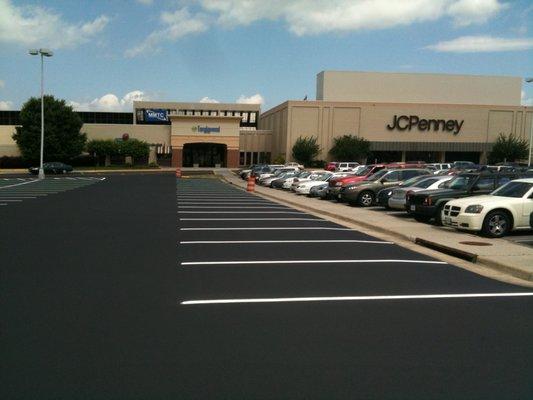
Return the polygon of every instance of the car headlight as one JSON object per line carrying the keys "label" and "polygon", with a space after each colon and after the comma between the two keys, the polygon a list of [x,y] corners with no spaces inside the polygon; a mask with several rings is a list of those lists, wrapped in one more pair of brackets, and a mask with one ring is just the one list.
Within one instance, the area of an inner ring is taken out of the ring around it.
{"label": "car headlight", "polygon": [[355,186],[348,186],[350,187],[346,187],[345,190],[350,191],[356,190],[358,188]]}
{"label": "car headlight", "polygon": [[466,206],[465,213],[477,214],[479,213],[483,210],[483,206],[481,205],[471,205],[467,207]]}
{"label": "car headlight", "polygon": [[389,196],[392,196],[392,193],[394,192],[391,191],[387,192],[388,197]]}

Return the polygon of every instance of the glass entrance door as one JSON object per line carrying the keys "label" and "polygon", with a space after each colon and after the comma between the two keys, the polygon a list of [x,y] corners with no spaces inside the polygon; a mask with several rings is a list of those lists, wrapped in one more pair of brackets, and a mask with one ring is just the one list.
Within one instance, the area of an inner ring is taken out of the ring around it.
{"label": "glass entrance door", "polygon": [[207,143],[193,143],[189,144],[185,144],[183,148],[183,167],[214,167],[218,165],[222,167],[226,166],[226,161],[227,146],[223,144]]}

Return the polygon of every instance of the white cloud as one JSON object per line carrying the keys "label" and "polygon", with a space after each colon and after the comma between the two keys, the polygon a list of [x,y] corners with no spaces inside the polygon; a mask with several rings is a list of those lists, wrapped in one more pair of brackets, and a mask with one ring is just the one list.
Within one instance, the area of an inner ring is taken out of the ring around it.
{"label": "white cloud", "polygon": [[13,102],[11,101],[0,101],[0,110],[13,110]]}
{"label": "white cloud", "polygon": [[488,36],[464,36],[452,40],[439,42],[433,45],[425,47],[434,51],[443,52],[468,53],[477,52],[493,52],[514,51],[525,50],[533,48],[533,38],[503,38]]}
{"label": "white cloud", "polygon": [[242,95],[236,100],[236,103],[247,104],[263,104],[264,102],[264,98],[258,93],[249,97]]}
{"label": "white cloud", "polygon": [[219,101],[215,99],[210,98],[207,96],[206,96],[199,100],[201,101],[198,102],[203,103],[219,103]]}
{"label": "white cloud", "polygon": [[125,94],[120,100],[115,94],[110,93],[95,99],[89,102],[80,102],[70,101],[69,104],[77,111],[107,111],[111,112],[132,111],[133,107],[133,101],[149,101],[150,97],[140,90],[135,90]]}
{"label": "white cloud", "polygon": [[125,51],[125,57],[134,57],[144,53],[158,51],[161,44],[165,41],[174,41],[187,35],[200,33],[206,31],[208,27],[204,16],[200,14],[192,16],[185,7],[174,12],[163,12],[160,16],[160,21],[162,28],[154,31],[142,42],[138,45]]}
{"label": "white cloud", "polygon": [[186,6],[173,12],[163,12],[160,17],[160,27],[148,35],[139,45],[125,51],[125,56],[134,57],[147,52],[157,52],[164,41],[174,41],[187,35],[205,32],[212,24],[229,28],[249,25],[255,22],[264,20],[281,21],[285,23],[290,31],[298,36],[366,30],[384,29],[421,22],[433,21],[446,17],[451,17],[455,25],[464,26],[483,23],[495,16],[507,6],[498,0],[316,0],[189,0],[178,4],[187,4],[200,11],[191,14]]}
{"label": "white cloud", "polygon": [[383,29],[420,22],[432,21],[448,16],[452,17],[456,25],[463,26],[482,23],[493,17],[506,7],[498,0],[356,0],[295,0],[291,1],[277,0],[266,1],[260,0],[198,0],[199,5],[206,11],[215,15],[217,22],[224,26],[229,27],[237,25],[246,25],[259,20],[283,20],[288,26],[289,30],[299,36],[331,32],[341,32],[376,29]]}
{"label": "white cloud", "polygon": [[4,42],[27,46],[40,46],[53,49],[66,48],[72,48],[88,41],[103,30],[109,22],[109,17],[102,15],[91,21],[72,24],[65,21],[61,15],[49,9],[38,6],[14,6],[10,0],[0,0],[0,42]]}
{"label": "white cloud", "polygon": [[521,94],[521,104],[524,106],[533,106],[533,98],[529,97],[527,97],[526,93],[522,89]]}
{"label": "white cloud", "polygon": [[448,8],[447,13],[453,17],[456,26],[467,26],[473,24],[481,24],[486,22],[507,7],[507,4],[503,4],[496,0],[459,0],[450,4]]}

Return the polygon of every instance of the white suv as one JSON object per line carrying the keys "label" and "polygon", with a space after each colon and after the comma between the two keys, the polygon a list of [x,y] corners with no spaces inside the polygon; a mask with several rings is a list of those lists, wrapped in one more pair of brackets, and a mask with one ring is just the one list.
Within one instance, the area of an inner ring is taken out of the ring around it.
{"label": "white suv", "polygon": [[339,162],[336,167],[336,171],[339,172],[347,172],[352,171],[359,166],[359,163],[355,162]]}

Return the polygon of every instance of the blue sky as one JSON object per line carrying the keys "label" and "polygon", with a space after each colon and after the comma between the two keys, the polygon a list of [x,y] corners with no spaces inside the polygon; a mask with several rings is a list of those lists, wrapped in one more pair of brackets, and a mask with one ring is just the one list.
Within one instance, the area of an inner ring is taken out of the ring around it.
{"label": "blue sky", "polygon": [[[315,98],[315,75],[322,70],[386,71],[448,73],[490,75],[533,76],[533,1],[471,0],[269,0],[202,0],[22,1],[0,0],[0,109],[18,109],[25,100],[39,93],[39,59],[28,55],[27,50],[34,47],[47,47],[55,51],[54,57],[45,60],[46,92],[65,99],[79,110],[131,111],[131,100],[136,99],[178,101],[262,102],[264,111],[288,99]],[[524,85],[524,104],[533,104],[533,83]]]}

